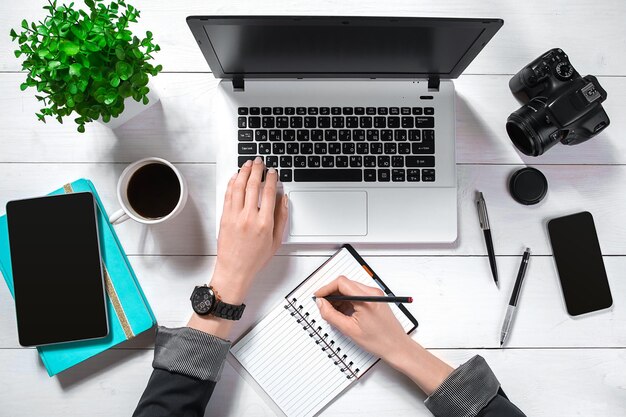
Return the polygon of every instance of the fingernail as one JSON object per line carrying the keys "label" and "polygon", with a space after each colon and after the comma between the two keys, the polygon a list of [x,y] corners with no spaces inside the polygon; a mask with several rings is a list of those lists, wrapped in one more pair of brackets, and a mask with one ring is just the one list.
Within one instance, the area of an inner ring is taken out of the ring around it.
{"label": "fingernail", "polygon": [[233,180],[237,178],[238,174],[236,171],[231,178],[231,180]]}
{"label": "fingernail", "polygon": [[257,156],[254,160],[254,164],[261,164],[262,162],[262,161],[261,157]]}
{"label": "fingernail", "polygon": [[285,195],[283,197],[283,203],[286,208],[288,208],[289,207],[288,202],[288,197],[289,196]]}
{"label": "fingernail", "polygon": [[320,298],[316,298],[316,303],[319,309],[321,309],[322,305],[322,300]]}
{"label": "fingernail", "polygon": [[251,160],[247,160],[244,165],[246,167],[250,167],[252,165],[252,161]]}
{"label": "fingernail", "polygon": [[276,172],[275,168],[271,167],[272,168],[269,168],[267,173],[270,174],[276,174]]}

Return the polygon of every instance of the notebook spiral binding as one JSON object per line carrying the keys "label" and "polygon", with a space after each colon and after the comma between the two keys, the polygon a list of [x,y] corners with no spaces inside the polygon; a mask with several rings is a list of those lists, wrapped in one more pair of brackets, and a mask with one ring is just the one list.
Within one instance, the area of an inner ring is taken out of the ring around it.
{"label": "notebook spiral binding", "polygon": [[302,325],[303,330],[308,331],[308,335],[315,341],[316,345],[321,345],[322,352],[328,352],[327,357],[333,360],[334,365],[338,366],[340,371],[346,374],[347,379],[351,379],[358,376],[359,368],[352,369],[354,363],[351,361],[347,362],[348,358],[346,354],[341,355],[341,348],[335,345],[335,340],[329,340],[329,333],[322,333],[322,327],[316,324],[316,319],[308,320],[310,313],[303,311],[303,306],[298,303],[295,297],[291,301],[287,300],[287,304],[284,305],[284,308],[289,311],[290,315],[295,318],[297,323]]}

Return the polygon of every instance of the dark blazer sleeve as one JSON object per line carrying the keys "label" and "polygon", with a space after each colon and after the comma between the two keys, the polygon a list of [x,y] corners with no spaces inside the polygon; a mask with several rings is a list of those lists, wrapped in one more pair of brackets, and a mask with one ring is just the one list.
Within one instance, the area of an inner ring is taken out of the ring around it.
{"label": "dark blazer sleeve", "polygon": [[191,328],[184,328],[172,329],[160,327],[157,332],[153,365],[154,369],[144,392],[132,417],[200,417],[204,415],[207,404],[219,379],[226,356],[230,348],[230,342]]}
{"label": "dark blazer sleeve", "polygon": [[526,417],[515,405],[511,403],[502,390],[499,382],[486,362],[481,356],[475,356],[458,368],[426,399],[425,404],[435,417]]}

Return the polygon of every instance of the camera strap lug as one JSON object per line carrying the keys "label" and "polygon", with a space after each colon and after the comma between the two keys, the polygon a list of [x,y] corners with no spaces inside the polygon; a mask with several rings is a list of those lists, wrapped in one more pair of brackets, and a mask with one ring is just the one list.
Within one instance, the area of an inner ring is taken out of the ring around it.
{"label": "camera strap lug", "polygon": [[238,75],[237,75],[232,78],[233,91],[239,92],[243,92],[244,90],[244,80],[242,76]]}
{"label": "camera strap lug", "polygon": [[430,75],[428,79],[428,91],[439,91],[440,85],[440,77],[437,75]]}

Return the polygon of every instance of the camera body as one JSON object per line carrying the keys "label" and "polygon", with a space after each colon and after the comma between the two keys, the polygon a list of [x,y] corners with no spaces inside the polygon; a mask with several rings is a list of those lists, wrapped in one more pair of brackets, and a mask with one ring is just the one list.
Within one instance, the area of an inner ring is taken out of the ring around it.
{"label": "camera body", "polygon": [[609,125],[610,121],[601,104],[607,97],[607,93],[600,85],[596,77],[589,75],[581,77],[571,64],[567,55],[561,49],[555,48],[540,56],[512,77],[509,83],[510,90],[525,104],[509,116],[506,126],[507,132],[517,148],[526,155],[538,156],[559,142],[569,145],[574,145],[585,141],[595,136]]}

